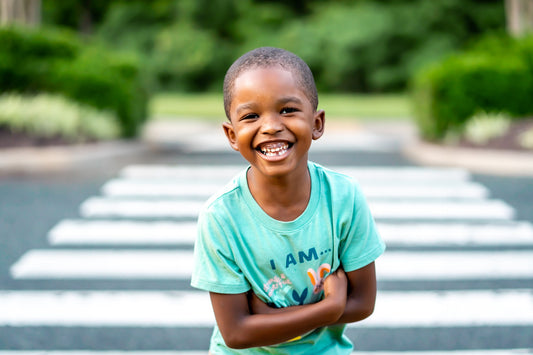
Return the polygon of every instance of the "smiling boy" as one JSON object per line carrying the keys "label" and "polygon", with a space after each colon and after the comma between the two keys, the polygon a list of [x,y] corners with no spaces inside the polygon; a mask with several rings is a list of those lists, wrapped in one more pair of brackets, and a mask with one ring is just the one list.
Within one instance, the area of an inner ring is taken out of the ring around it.
{"label": "smiling boy", "polygon": [[283,49],[264,47],[246,53],[229,68],[224,81],[224,107],[229,121],[222,125],[230,145],[251,164],[219,193],[209,199],[199,217],[192,286],[211,292],[211,301],[217,323],[211,340],[210,353],[215,354],[350,354],[353,345],[344,334],[345,323],[363,320],[372,313],[376,296],[375,259],[384,252],[385,246],[377,232],[366,202],[357,185],[351,178],[324,168],[307,160],[312,141],[320,138],[324,132],[325,112],[318,109],[318,96],[311,71],[299,57]]}

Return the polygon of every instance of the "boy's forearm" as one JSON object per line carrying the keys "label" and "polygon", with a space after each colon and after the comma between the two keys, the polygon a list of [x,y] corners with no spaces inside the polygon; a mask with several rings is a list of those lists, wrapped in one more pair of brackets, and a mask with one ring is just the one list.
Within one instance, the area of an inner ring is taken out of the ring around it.
{"label": "boy's forearm", "polygon": [[341,317],[337,320],[336,324],[343,324],[357,322],[365,319],[369,317],[373,313],[374,309],[374,302],[362,302],[361,300],[348,297],[346,304],[345,310]]}
{"label": "boy's forearm", "polygon": [[268,314],[253,314],[243,318],[238,329],[233,332],[236,336],[233,344],[227,344],[231,347],[243,348],[272,345],[288,341],[317,328],[333,324],[338,320],[341,315],[343,307],[334,304],[335,300],[331,299],[327,300],[325,299],[318,303],[279,309],[272,309]]}

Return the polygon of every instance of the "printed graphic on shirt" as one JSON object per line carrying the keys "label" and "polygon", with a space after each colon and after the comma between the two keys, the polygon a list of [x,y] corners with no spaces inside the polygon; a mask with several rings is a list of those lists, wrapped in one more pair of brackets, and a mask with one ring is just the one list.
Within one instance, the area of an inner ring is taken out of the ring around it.
{"label": "printed graphic on shirt", "polygon": [[[305,304],[308,296],[311,296],[308,287],[301,289],[296,289],[293,283],[287,277],[284,272],[273,277],[263,284],[263,289],[273,303],[281,304],[285,304],[291,296],[295,304],[301,305]],[[320,251],[313,247],[306,251],[304,250],[288,253],[284,258],[270,259],[270,265],[271,269],[276,271],[289,270],[299,265],[324,260],[324,256],[332,252],[331,248]],[[324,280],[331,270],[331,265],[328,263],[322,263],[316,270],[312,267],[307,269],[306,273],[314,295],[311,299],[315,298],[323,290]],[[303,274],[301,277],[306,278]],[[283,264],[280,263],[283,259]]]}
{"label": "printed graphic on shirt", "polygon": [[310,268],[308,269],[307,273],[310,279],[313,286],[314,286],[313,291],[313,293],[317,294],[318,293],[323,289],[325,277],[328,275],[331,270],[331,265],[327,263],[323,263],[316,271],[314,269]]}
{"label": "printed graphic on shirt", "polygon": [[[288,253],[285,259],[285,269],[289,269],[292,266],[296,266],[299,264],[301,264],[315,260],[319,260],[319,253],[321,257],[332,251],[331,248],[326,249],[318,253],[315,247],[311,247],[307,252],[303,251],[300,251],[296,253]],[[272,270],[276,270],[277,266],[274,259],[270,259],[270,265]]]}
{"label": "printed graphic on shirt", "polygon": [[263,286],[264,291],[267,293],[270,298],[273,298],[274,294],[275,293],[283,297],[288,294],[291,288],[292,284],[290,280],[283,274],[279,275],[281,276],[275,276],[267,281]]}

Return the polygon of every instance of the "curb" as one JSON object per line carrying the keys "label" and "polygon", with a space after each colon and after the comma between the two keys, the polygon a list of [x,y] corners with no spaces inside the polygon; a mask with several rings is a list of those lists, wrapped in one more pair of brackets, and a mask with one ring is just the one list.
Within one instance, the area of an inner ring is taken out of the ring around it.
{"label": "curb", "polygon": [[[230,150],[219,124],[209,123],[196,120],[169,121],[157,120],[146,126],[142,135],[137,141],[119,140],[115,141],[71,146],[33,147],[0,149],[0,176],[9,174],[55,172],[71,168],[98,163],[108,160],[150,153],[158,150],[179,149],[185,152]],[[533,152],[490,150],[456,147],[442,146],[421,141],[417,136],[414,126],[405,122],[387,122],[361,123],[353,122],[338,122],[326,127],[331,129],[331,135],[315,148],[325,150],[337,149],[364,150],[368,148],[378,151],[381,146],[384,150],[398,152],[415,164],[431,166],[458,167],[477,173],[504,176],[533,177]]]}
{"label": "curb", "polygon": [[149,145],[133,141],[113,141],[106,142],[69,146],[33,147],[14,148],[0,149],[0,175],[22,173],[33,173],[54,172],[63,170],[90,163],[100,162],[106,159],[111,159],[124,157],[130,155],[142,154],[151,151]]}
{"label": "curb", "polygon": [[402,148],[402,154],[408,159],[422,165],[456,167],[464,168],[474,173],[486,174],[504,176],[533,177],[533,152],[528,152],[504,150],[495,150],[442,146],[418,140]]}

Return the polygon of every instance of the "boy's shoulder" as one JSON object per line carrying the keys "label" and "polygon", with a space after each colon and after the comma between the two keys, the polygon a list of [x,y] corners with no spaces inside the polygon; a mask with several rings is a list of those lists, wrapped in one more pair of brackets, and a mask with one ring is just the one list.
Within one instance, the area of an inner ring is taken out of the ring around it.
{"label": "boy's shoulder", "polygon": [[220,189],[207,200],[204,205],[203,210],[206,211],[215,211],[221,207],[221,205],[226,205],[229,203],[234,203],[239,200],[239,196],[241,193],[241,185],[242,175],[247,173],[245,169],[239,173],[235,176]]}
{"label": "boy's shoulder", "polygon": [[310,167],[312,166],[318,179],[320,182],[322,193],[326,195],[330,195],[334,200],[341,201],[345,201],[358,200],[364,197],[359,183],[355,177],[345,172],[325,167],[319,164],[311,163]]}
{"label": "boy's shoulder", "polygon": [[313,162],[309,162],[309,167],[315,171],[317,176],[322,180],[326,180],[331,183],[336,185],[353,186],[351,187],[359,185],[354,177],[343,172],[340,172],[331,168],[328,168],[321,165]]}

